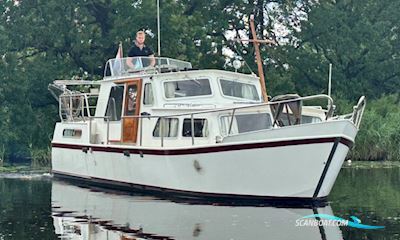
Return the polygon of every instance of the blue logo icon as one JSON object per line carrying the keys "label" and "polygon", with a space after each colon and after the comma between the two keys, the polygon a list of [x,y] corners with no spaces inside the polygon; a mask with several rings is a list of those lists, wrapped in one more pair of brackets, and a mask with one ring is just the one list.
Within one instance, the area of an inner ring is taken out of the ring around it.
{"label": "blue logo icon", "polygon": [[[350,216],[351,220],[347,220],[342,218],[326,214],[311,214],[313,215],[308,215],[303,217],[300,219],[296,220],[296,225],[299,226],[319,226],[326,225],[343,226],[347,226],[355,228],[364,229],[382,229],[386,227],[382,226],[376,226],[361,224],[361,220],[358,218],[354,216]],[[307,222],[306,220],[310,221],[311,220],[315,222]]]}

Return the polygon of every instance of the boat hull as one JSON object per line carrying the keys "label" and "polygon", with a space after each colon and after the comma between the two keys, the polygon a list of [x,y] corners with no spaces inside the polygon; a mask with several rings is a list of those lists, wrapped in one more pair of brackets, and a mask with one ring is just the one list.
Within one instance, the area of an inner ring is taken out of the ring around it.
{"label": "boat hull", "polygon": [[[339,121],[333,124],[314,124],[296,129],[289,129],[290,133],[297,131],[294,137],[283,138],[285,132],[270,131],[264,136],[260,133],[255,134],[253,140],[228,142],[211,146],[205,146],[168,149],[141,148],[129,146],[120,146],[62,143],[53,141],[52,156],[53,173],[57,176],[79,179],[102,185],[119,187],[128,190],[144,190],[179,196],[196,197],[212,199],[254,200],[315,200],[325,200],[330,192],[350,147],[354,140],[357,130],[350,121]],[[267,138],[269,133],[280,137]],[[310,137],[310,131],[320,133]]]}

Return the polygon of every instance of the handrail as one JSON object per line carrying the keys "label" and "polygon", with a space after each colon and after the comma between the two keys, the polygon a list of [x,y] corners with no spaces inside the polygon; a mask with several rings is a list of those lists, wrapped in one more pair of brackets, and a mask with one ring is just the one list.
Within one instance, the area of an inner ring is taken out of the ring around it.
{"label": "handrail", "polygon": [[165,146],[164,145],[164,118],[162,117],[160,117],[160,131],[161,143],[161,147]]}
{"label": "handrail", "polygon": [[[122,116],[122,118],[134,118],[139,119],[140,123],[140,147],[142,144],[142,119],[145,118],[149,119],[156,118],[160,118],[160,135],[161,147],[164,147],[164,129],[165,119],[168,118],[184,116],[190,116],[191,122],[191,141],[193,146],[195,144],[194,121],[194,115],[198,115],[210,113],[219,112],[232,111],[231,121],[230,121],[228,134],[230,134],[232,129],[233,121],[236,110],[241,109],[255,108],[260,107],[267,106],[275,104],[286,103],[296,101],[312,100],[317,99],[322,99],[326,98],[329,102],[328,107],[327,116],[326,118],[332,117],[333,113],[332,108],[333,110],[333,102],[332,98],[327,95],[321,94],[317,95],[303,97],[273,102],[263,103],[237,107],[224,108],[207,110],[176,114],[166,115],[142,115],[126,116]],[[329,113],[331,116],[328,116]]]}
{"label": "handrail", "polygon": [[194,145],[194,139],[195,135],[194,130],[194,114],[189,115],[191,116],[191,135],[192,145]]}
{"label": "handrail", "polygon": [[89,139],[89,143],[92,143],[91,139],[92,133],[92,120],[95,119],[105,119],[107,122],[107,126],[106,141],[106,145],[110,144],[109,143],[109,131],[110,117],[108,116],[101,117],[95,116],[90,116],[92,117],[88,117],[89,121],[89,129],[88,133]]}
{"label": "handrail", "polygon": [[[219,112],[227,112],[232,111],[230,118],[229,128],[228,135],[231,134],[232,125],[233,125],[234,116],[237,110],[244,109],[263,107],[268,106],[275,104],[279,104],[291,102],[296,101],[303,101],[319,99],[327,99],[329,103],[328,105],[328,109],[326,112],[328,118],[332,118],[333,113],[334,112],[330,110],[334,107],[332,98],[323,94],[316,95],[291,99],[265,103],[255,104],[244,106],[213,109],[199,111],[195,111],[184,113],[165,115],[146,115],[124,116],[120,118],[135,118],[139,119],[140,130],[140,146],[142,146],[143,125],[142,123],[143,118],[151,119],[158,118],[160,119],[160,137],[161,147],[164,147],[165,143],[164,129],[165,127],[165,119],[168,118],[184,116],[190,116],[191,122],[191,142],[193,146],[195,143],[195,136],[194,125],[195,115],[199,115],[203,114]],[[360,125],[361,120],[366,104],[366,100],[363,95],[359,100],[356,106],[354,106],[354,112],[348,116],[351,120],[358,128]],[[86,118],[89,119],[89,141],[92,141],[91,136],[92,138],[92,119],[105,119],[107,122],[107,131],[105,144],[109,145],[110,117],[108,116],[90,116]]]}
{"label": "handrail", "polygon": [[351,118],[351,119],[357,128],[359,128],[363,115],[366,105],[366,98],[365,96],[361,96],[357,104],[353,108],[353,112]]}
{"label": "handrail", "polygon": [[232,113],[231,119],[228,132],[228,135],[231,134],[231,131],[233,123],[234,116],[236,109],[234,109],[233,108]]}
{"label": "handrail", "polygon": [[[195,143],[194,120],[194,116],[197,115],[210,113],[232,111],[231,121],[230,122],[228,134],[230,134],[233,123],[234,116],[237,110],[243,109],[254,108],[273,105],[274,104],[286,103],[294,101],[305,100],[324,99],[324,98],[328,99],[329,103],[328,107],[333,109],[333,99],[326,95],[321,94],[317,95],[297,98],[298,99],[291,99],[273,102],[263,103],[259,104],[255,104],[244,106],[224,108],[207,110],[184,113],[165,115],[145,115],[123,116],[120,118],[135,118],[139,119],[140,123],[140,138],[139,143],[142,147],[142,127],[143,129],[142,119],[145,118],[149,119],[156,118],[160,118],[160,137],[161,147],[164,147],[164,131],[165,119],[167,118],[185,116],[190,116],[191,122],[191,142],[193,146]],[[89,140],[91,143],[92,127],[92,119],[106,119],[107,123],[107,131],[105,144],[109,145],[110,117],[108,116],[88,116],[87,119],[89,119]],[[363,109],[366,106],[361,104],[366,102],[364,99],[360,99],[359,103],[356,108],[362,113],[357,115],[354,119],[358,119],[362,116]],[[356,124],[359,124],[359,120],[354,120]],[[327,113],[331,112],[333,115],[333,112],[328,109]],[[355,118],[358,116],[359,118]]]}
{"label": "handrail", "polygon": [[209,113],[220,112],[242,109],[254,108],[259,107],[272,105],[276,104],[285,103],[302,100],[314,100],[320,98],[326,98],[330,102],[328,110],[333,107],[333,102],[332,98],[328,96],[323,94],[319,94],[319,95],[308,96],[306,97],[302,97],[295,99],[284,100],[280,101],[249,105],[236,107],[222,108],[207,110],[199,111],[195,111],[184,113],[165,115],[148,115],[140,116],[142,115],[126,116],[122,116],[125,118],[162,118],[160,117],[166,118],[175,117],[186,116],[194,114],[197,115]]}
{"label": "handrail", "polygon": [[[300,101],[320,99],[326,98],[329,102],[328,107],[328,111],[326,111],[332,115],[334,113],[329,111],[329,110],[333,108],[333,102],[332,98],[327,95],[323,94],[318,94],[320,95],[317,95],[302,97],[294,99],[284,100],[272,102],[256,104],[254,104],[243,106],[223,108],[205,110],[201,111],[195,111],[184,113],[165,115],[142,115],[126,116],[122,116],[122,118],[163,118],[178,117],[192,115],[197,115],[209,113],[220,112],[235,110],[245,109],[252,108],[267,106],[275,104],[286,103],[297,101],[302,100]],[[79,93],[81,94],[77,94],[69,95],[69,96],[84,96],[89,95],[94,96],[98,96],[98,94],[84,93]],[[68,96],[67,94],[63,96]],[[93,116],[88,116],[89,118]],[[332,116],[327,116],[330,117]]]}
{"label": "handrail", "polygon": [[[92,109],[96,109],[96,105],[90,105],[89,100],[89,98],[98,98],[99,94],[97,93],[82,93],[78,92],[74,93],[67,92],[60,95],[59,96],[59,114],[61,121],[65,120],[63,116],[63,114],[65,114],[71,118],[70,120],[82,119],[85,122],[88,117],[92,117],[91,111]],[[74,101],[73,97],[75,100],[79,99],[79,105],[74,105]],[[74,111],[78,111],[78,115],[80,111],[81,116],[75,116]],[[86,109],[86,113],[85,115],[85,111]],[[62,105],[67,105],[65,106]]]}

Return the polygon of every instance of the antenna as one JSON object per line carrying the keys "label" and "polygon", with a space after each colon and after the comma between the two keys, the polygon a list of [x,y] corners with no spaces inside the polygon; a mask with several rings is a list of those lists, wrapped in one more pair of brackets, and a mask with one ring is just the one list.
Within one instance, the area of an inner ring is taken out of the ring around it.
{"label": "antenna", "polygon": [[332,72],[332,63],[330,63],[329,66],[329,70],[328,85],[328,96],[331,97],[331,88]]}
{"label": "antenna", "polygon": [[158,57],[162,56],[161,55],[161,45],[160,41],[161,43],[160,30],[160,0],[157,0],[157,27],[158,49]]}

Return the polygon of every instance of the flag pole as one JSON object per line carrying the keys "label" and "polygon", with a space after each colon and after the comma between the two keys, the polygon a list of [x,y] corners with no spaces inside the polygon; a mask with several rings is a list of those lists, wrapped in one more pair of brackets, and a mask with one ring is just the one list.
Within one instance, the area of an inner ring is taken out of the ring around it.
{"label": "flag pole", "polygon": [[122,41],[119,42],[119,43],[120,57],[123,58],[123,48]]}
{"label": "flag pole", "polygon": [[162,56],[161,55],[161,45],[160,41],[161,43],[160,32],[160,0],[157,0],[157,28],[158,44],[158,57]]}
{"label": "flag pole", "polygon": [[[120,55],[120,59],[124,58],[123,57],[123,47],[122,42],[121,40],[119,45]],[[121,61],[120,66],[120,72],[122,72],[122,70],[123,66],[121,65],[123,65]]]}

